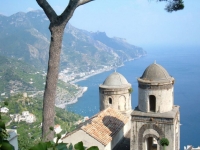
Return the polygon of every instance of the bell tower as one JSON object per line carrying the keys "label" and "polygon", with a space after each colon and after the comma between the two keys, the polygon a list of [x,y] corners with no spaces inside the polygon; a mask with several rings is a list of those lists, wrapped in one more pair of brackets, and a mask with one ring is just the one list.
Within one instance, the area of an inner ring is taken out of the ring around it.
{"label": "bell tower", "polygon": [[180,150],[180,119],[179,106],[174,105],[174,78],[170,76],[166,70],[159,64],[154,63],[146,68],[142,76],[138,80],[138,105],[132,113],[131,115],[132,119],[131,132],[131,150],[161,150],[163,149],[159,142],[162,138],[166,138],[170,141],[167,149],[174,150]]}
{"label": "bell tower", "polygon": [[103,83],[99,87],[99,95],[100,107],[100,111],[101,111],[109,107],[111,107],[125,114],[129,114],[130,115],[131,110],[132,112],[131,99],[131,90],[132,92],[131,84],[127,82],[127,81],[124,76],[117,72],[113,72],[112,74],[107,77]]}

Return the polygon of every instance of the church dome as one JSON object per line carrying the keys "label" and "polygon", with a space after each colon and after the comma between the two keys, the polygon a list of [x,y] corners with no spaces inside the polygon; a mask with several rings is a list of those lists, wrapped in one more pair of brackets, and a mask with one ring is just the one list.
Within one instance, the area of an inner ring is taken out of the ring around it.
{"label": "church dome", "polygon": [[113,73],[106,78],[102,85],[99,86],[104,87],[110,87],[119,88],[127,86],[127,85],[130,86],[130,85],[124,76],[117,72],[115,72]]}
{"label": "church dome", "polygon": [[168,72],[167,72],[165,68],[164,69],[161,65],[154,63],[152,64],[146,68],[143,74],[138,80],[138,81],[146,83],[168,83],[173,81],[174,79],[174,78],[170,76]]}

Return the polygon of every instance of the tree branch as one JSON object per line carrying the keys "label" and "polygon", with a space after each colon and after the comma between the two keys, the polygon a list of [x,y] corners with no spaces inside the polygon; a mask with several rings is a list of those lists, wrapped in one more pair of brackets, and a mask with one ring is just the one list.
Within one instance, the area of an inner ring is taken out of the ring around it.
{"label": "tree branch", "polygon": [[57,18],[58,24],[61,24],[65,22],[67,23],[72,16],[75,10],[78,6],[78,1],[80,0],[70,0],[69,3],[65,9],[59,17]]}
{"label": "tree branch", "polygon": [[78,2],[78,6],[83,5],[92,1],[95,1],[93,0],[79,0]]}
{"label": "tree branch", "polygon": [[61,15],[59,16],[59,20],[60,21],[56,20],[60,23],[58,24],[63,23],[65,22],[66,24],[72,16],[75,10],[78,6],[83,5],[92,1],[95,1],[93,0],[70,0],[68,5]]}
{"label": "tree branch", "polygon": [[54,22],[56,19],[57,18],[57,14],[56,13],[46,0],[36,0],[36,1],[38,4],[44,11],[47,17],[49,18],[50,22]]}

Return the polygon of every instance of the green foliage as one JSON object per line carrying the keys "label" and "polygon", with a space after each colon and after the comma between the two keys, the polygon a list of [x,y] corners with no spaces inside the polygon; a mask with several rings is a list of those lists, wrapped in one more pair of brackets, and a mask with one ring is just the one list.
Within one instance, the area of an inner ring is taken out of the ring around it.
{"label": "green foliage", "polygon": [[[32,91],[37,89],[38,90],[43,90],[44,88],[44,84],[43,86],[44,80],[44,78],[40,72],[40,74],[36,73],[38,72],[38,69],[23,62],[18,60],[6,58],[2,56],[0,56],[1,61],[2,63],[0,63],[0,73],[1,79],[0,92],[3,92],[10,93],[10,89],[11,91],[13,87],[17,88],[14,90],[21,91]],[[34,80],[32,84],[30,84],[30,80],[31,81],[30,79]]]}
{"label": "green foliage", "polygon": [[29,149],[30,150],[46,150],[51,147],[52,147],[52,143],[50,142],[44,142],[46,143],[42,142],[39,142],[38,144]]}
{"label": "green foliage", "polygon": [[0,146],[1,144],[0,149],[3,150],[14,150],[14,147],[8,142],[10,141],[4,140],[1,142],[0,141]]}
{"label": "green foliage", "polygon": [[[78,143],[74,145],[74,149],[77,150],[84,150],[87,148],[85,147],[84,146],[82,141],[80,142],[78,142]],[[100,149],[96,146],[93,146],[89,148],[86,149],[88,150],[98,150]]]}
{"label": "green foliage", "polygon": [[70,147],[71,148],[67,147],[67,143],[56,143],[48,141],[49,142],[40,142],[34,146],[29,149],[30,150],[74,150]]}
{"label": "green foliage", "polygon": [[5,123],[2,121],[0,121],[0,128],[5,130]]}
{"label": "green foliage", "polygon": [[[73,149],[78,150],[86,150],[86,147],[83,146],[83,142],[82,141],[77,143],[77,144],[74,145],[74,148],[72,144],[71,143],[68,147],[68,143],[62,143],[64,142],[58,143],[58,142],[61,137],[61,135],[57,134],[57,138],[56,143],[52,142],[53,141],[44,142],[42,141],[36,144],[28,150],[75,150]],[[97,146],[93,146],[87,149],[88,150],[99,150]]]}
{"label": "green foliage", "polygon": [[[17,123],[13,122],[8,126],[11,127],[17,127],[18,133],[21,136],[18,136],[18,140],[19,146],[21,150],[28,150],[26,149],[35,150],[51,150],[49,149],[56,150],[73,150],[73,145],[71,144],[67,145],[66,143],[58,143],[58,141],[61,137],[61,134],[57,134],[57,139],[56,143],[48,141],[49,142],[44,142],[40,140],[41,134],[41,129],[40,125],[42,120],[42,99],[30,98],[23,99],[23,96],[20,94],[9,98],[4,102],[1,102],[2,105],[8,105],[7,107],[9,108],[10,112],[15,113],[20,113],[24,110],[28,110],[36,116],[37,120],[37,121],[31,124],[28,124],[24,122],[21,122]],[[83,117],[80,116],[72,113],[59,108],[56,108],[56,121],[54,121],[62,126],[60,127],[64,129],[67,131],[71,131],[75,128],[74,123]],[[0,133],[0,137],[4,137],[4,139],[7,139],[8,135],[5,129],[5,125],[4,121],[0,120]],[[3,146],[7,148],[6,150],[13,150],[9,148],[9,145],[5,140],[1,142],[3,142]],[[82,149],[81,144],[81,143],[76,145],[76,150]],[[98,150],[98,148],[96,149],[96,147],[92,147],[88,149],[90,150]],[[50,130],[51,133],[54,129],[52,126]],[[1,117],[0,115],[1,118],[5,120],[5,116]],[[31,105],[27,105],[31,102],[32,103]],[[9,101],[9,106],[8,104]]]}
{"label": "green foliage", "polygon": [[74,148],[77,150],[84,150],[85,149],[83,145],[83,142],[78,142],[78,143],[74,145]]}
{"label": "green foliage", "polygon": [[128,89],[130,95],[133,91],[133,88],[132,87]]}
{"label": "green foliage", "polygon": [[96,146],[93,146],[87,149],[87,148],[83,146],[83,142],[82,141],[77,143],[77,144],[74,145],[74,148],[72,144],[71,143],[68,147],[68,143],[56,143],[48,141],[49,142],[40,142],[34,146],[29,149],[30,150],[75,150],[73,149],[78,150],[98,150],[100,149]]}
{"label": "green foliage", "polygon": [[[34,67],[27,64],[22,61],[4,57],[0,55],[0,77],[1,81],[0,88],[0,93],[4,93],[5,91],[5,96],[0,96],[0,99],[4,99],[3,98],[12,96],[25,91],[29,95],[37,93],[42,99],[42,92],[44,89],[45,77],[44,72],[41,71]],[[71,84],[58,80],[57,87],[57,94],[65,97],[62,99],[69,99],[74,96],[74,94],[78,92],[79,89],[75,86]],[[11,93],[12,90],[15,93]]]}
{"label": "green foliage", "polygon": [[50,127],[49,130],[52,131],[55,129],[52,127]]}
{"label": "green foliage", "polygon": [[[18,94],[9,98],[4,102],[0,102],[1,107],[2,106],[8,103],[10,104],[6,107],[9,109],[9,113],[6,115],[2,113],[2,119],[1,120],[6,123],[10,121],[11,119],[9,116],[9,114],[21,114],[23,110],[24,111],[28,110],[28,111],[36,116],[36,121],[30,124],[27,123],[22,121],[18,122],[11,122],[8,128],[16,128],[18,133],[21,136],[18,136],[18,142],[20,150],[26,150],[30,148],[40,141],[41,133],[42,111],[43,103],[42,99],[36,98],[25,98],[21,95],[23,94]],[[77,126],[73,125],[79,120],[83,118],[81,116],[56,107],[55,109],[56,113],[55,120],[55,124],[57,124],[61,125],[62,130],[63,128],[62,134],[72,131]],[[0,125],[1,127],[1,122]]]}
{"label": "green foliage", "polygon": [[169,140],[167,138],[163,138],[160,140],[160,144],[163,146],[168,146],[169,144]]}
{"label": "green foliage", "polygon": [[[0,114],[0,150],[14,150],[14,148],[9,142],[7,139],[9,136],[6,130],[5,122],[3,121],[2,121],[1,117],[2,119],[1,115],[1,111]],[[8,104],[9,103],[4,103],[4,106],[7,106]],[[2,108],[1,106],[0,109]]]}
{"label": "green foliage", "polygon": [[177,11],[180,10],[184,9],[184,4],[183,0],[158,0],[161,1],[168,1],[168,3],[165,9],[169,12]]}
{"label": "green foliage", "polygon": [[169,145],[169,140],[167,138],[163,138],[160,140],[160,144],[164,147],[164,150],[165,150],[165,147]]}

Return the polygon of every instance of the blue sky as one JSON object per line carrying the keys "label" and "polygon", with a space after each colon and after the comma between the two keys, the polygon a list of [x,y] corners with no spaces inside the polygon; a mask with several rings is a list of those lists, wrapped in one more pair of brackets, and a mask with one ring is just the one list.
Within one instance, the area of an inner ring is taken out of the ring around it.
{"label": "blue sky", "polygon": [[[200,45],[200,0],[184,0],[185,4],[185,9],[177,12],[169,13],[164,10],[166,3],[164,2],[157,2],[157,0],[96,0],[80,7],[75,11],[74,15],[70,21],[71,24],[78,28],[83,29],[94,32],[98,31],[105,32],[110,37],[115,37],[113,36],[124,38],[130,43],[139,46],[143,47],[162,46],[193,46]],[[25,12],[32,10],[40,9],[35,0],[17,0],[13,1],[9,0],[0,0],[0,13],[8,16],[20,11]],[[59,15],[63,11],[68,2],[67,0],[48,0],[48,1],[56,11]]]}

